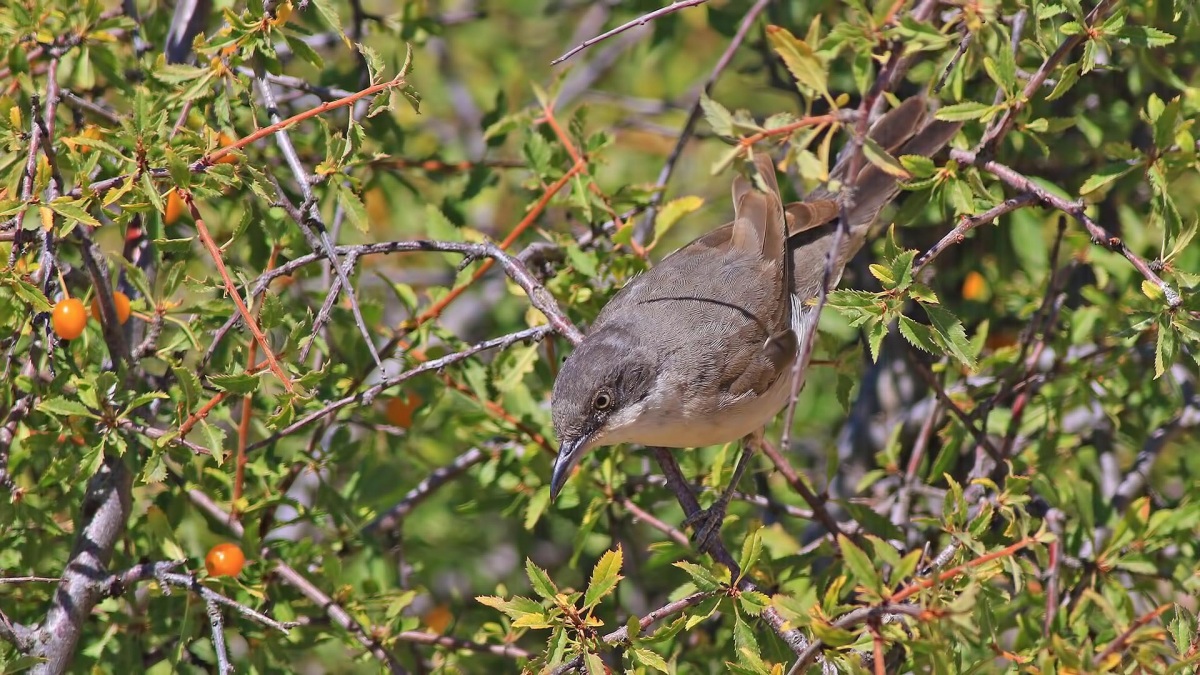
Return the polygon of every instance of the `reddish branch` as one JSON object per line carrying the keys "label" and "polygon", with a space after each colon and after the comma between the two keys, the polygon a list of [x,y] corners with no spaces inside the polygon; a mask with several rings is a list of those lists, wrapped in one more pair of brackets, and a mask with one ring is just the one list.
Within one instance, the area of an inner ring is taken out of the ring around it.
{"label": "reddish branch", "polygon": [[234,302],[244,321],[262,350],[271,370],[290,394],[294,391],[294,385],[277,361],[275,356],[259,326],[242,299],[238,290],[227,272],[220,250],[211,236],[189,191],[184,189],[178,189],[178,193],[191,212],[197,231],[202,243],[209,253],[224,283],[227,293]]}

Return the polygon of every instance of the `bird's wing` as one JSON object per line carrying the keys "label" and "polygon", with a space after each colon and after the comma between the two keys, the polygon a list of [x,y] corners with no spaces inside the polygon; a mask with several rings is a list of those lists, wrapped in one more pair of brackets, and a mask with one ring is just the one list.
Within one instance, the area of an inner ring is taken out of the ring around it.
{"label": "bird's wing", "polygon": [[665,258],[654,267],[633,280],[612,299],[597,319],[596,325],[630,314],[643,315],[647,339],[677,347],[677,357],[695,360],[684,368],[708,373],[709,381],[716,380],[725,402],[764,392],[790,367],[796,353],[796,339],[792,332],[791,263],[787,241],[786,222],[771,159],[759,155],[754,162],[768,192],[756,190],[751,182],[739,176],[732,187],[735,215],[732,222],[700,237]]}

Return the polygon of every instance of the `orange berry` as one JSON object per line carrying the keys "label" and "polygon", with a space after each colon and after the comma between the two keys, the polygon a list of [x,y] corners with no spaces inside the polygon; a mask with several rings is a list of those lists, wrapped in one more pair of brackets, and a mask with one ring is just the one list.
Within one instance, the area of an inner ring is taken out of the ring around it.
{"label": "orange berry", "polygon": [[185,206],[177,190],[173,189],[168,194],[165,209],[164,220],[166,225],[171,225],[178,221],[185,210]]}
{"label": "orange berry", "polygon": [[453,615],[446,604],[438,604],[423,615],[422,620],[431,631],[438,634],[444,633],[449,626],[453,619]]}
{"label": "orange berry", "polygon": [[205,559],[205,566],[210,576],[228,576],[235,577],[239,575],[245,563],[245,555],[239,547],[231,543],[221,543],[211,548]]}
{"label": "orange berry", "polygon": [[[131,313],[130,299],[123,292],[119,291],[115,291],[113,297],[113,302],[119,323],[123,325],[126,323]],[[98,296],[92,299],[91,306],[91,311],[92,317],[102,322],[102,314],[99,302],[98,303]]]}
{"label": "orange berry", "polygon": [[424,401],[416,394],[409,394],[402,397],[396,397],[389,400],[386,405],[386,418],[392,425],[406,429],[412,427],[413,414]]}
{"label": "orange berry", "polygon": [[77,298],[68,298],[58,302],[54,307],[52,314],[52,326],[55,332],[62,340],[73,340],[82,335],[86,324],[87,316],[82,301]]}
{"label": "orange berry", "polygon": [[[218,132],[217,137],[218,142],[221,147],[226,147],[235,143],[235,139],[232,138],[224,132]],[[237,162],[237,158],[234,154],[230,153],[219,158],[214,161],[215,164],[233,164]]]}
{"label": "orange berry", "polygon": [[988,285],[984,277],[978,271],[970,271],[967,275],[963,283],[962,290],[962,295],[965,299],[975,301],[981,301],[985,300],[989,292]]}

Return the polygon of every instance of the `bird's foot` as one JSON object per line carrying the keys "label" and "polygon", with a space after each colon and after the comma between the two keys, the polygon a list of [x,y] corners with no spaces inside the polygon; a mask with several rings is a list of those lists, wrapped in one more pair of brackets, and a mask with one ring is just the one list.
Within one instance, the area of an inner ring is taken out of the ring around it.
{"label": "bird's foot", "polygon": [[724,500],[719,500],[707,509],[695,513],[684,521],[684,525],[693,527],[692,541],[697,550],[701,552],[710,551],[711,547],[720,543],[720,531],[727,512],[728,502]]}

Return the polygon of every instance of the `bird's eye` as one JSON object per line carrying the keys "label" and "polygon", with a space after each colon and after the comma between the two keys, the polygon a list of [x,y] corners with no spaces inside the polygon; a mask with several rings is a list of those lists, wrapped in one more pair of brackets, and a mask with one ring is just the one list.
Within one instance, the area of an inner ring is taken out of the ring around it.
{"label": "bird's eye", "polygon": [[608,409],[612,404],[613,400],[611,395],[605,391],[601,391],[596,394],[593,403],[594,409],[602,411]]}

